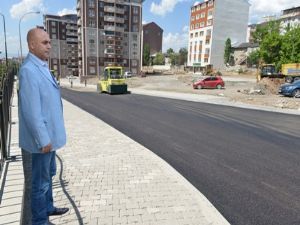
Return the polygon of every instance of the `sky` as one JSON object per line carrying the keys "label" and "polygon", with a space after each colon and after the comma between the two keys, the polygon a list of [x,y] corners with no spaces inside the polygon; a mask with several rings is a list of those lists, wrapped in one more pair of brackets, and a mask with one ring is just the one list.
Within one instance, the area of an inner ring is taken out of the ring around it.
{"label": "sky", "polygon": [[[26,40],[26,35],[28,30],[38,25],[43,25],[43,14],[47,14],[62,15],[66,13],[76,13],[76,6],[77,0],[0,0],[0,13],[4,15],[6,23],[6,33],[8,56],[20,56],[20,50],[19,25],[20,24],[22,47],[23,57],[27,54],[28,50]],[[188,43],[189,16],[191,6],[202,0],[145,0],[143,4],[143,23],[155,22],[157,24],[164,30],[163,43],[163,52],[172,47],[176,52],[182,47],[187,47]],[[249,24],[260,22],[263,16],[274,15],[280,15],[281,11],[285,9],[300,6],[299,0],[249,0],[250,5],[249,18]],[[4,33],[2,17],[0,15],[0,53],[1,51],[0,58],[4,57],[5,48],[4,39]],[[26,13],[40,11],[40,14],[31,13],[26,15],[20,20],[21,17]]]}

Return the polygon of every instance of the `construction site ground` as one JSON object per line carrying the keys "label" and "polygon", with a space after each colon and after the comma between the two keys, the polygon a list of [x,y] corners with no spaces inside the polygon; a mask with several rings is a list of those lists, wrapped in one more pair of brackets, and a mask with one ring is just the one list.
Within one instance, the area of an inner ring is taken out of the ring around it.
{"label": "construction site ground", "polygon": [[164,75],[162,74],[158,75],[152,74],[145,77],[134,77],[127,79],[128,88],[136,88],[150,90],[166,91],[184,93],[190,93],[204,95],[224,96],[234,102],[239,102],[256,105],[269,106],[287,109],[295,109],[300,110],[300,98],[286,97],[278,94],[279,86],[284,83],[284,79],[275,79],[265,78],[258,82],[257,82],[255,74],[242,74],[228,73],[221,76],[225,82],[225,88],[220,90],[216,89],[193,89],[192,82],[203,77],[201,74],[195,74],[191,73],[187,74],[183,74],[169,75]]}

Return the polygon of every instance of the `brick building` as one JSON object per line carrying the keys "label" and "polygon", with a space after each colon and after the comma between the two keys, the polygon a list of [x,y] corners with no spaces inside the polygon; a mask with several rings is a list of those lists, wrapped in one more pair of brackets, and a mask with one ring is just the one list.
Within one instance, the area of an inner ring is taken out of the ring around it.
{"label": "brick building", "polygon": [[142,18],[142,4],[143,0],[77,0],[78,31],[79,41],[79,76],[83,79],[93,77],[98,77],[103,71],[104,67],[116,65],[117,66],[123,66],[125,70],[132,71],[133,74],[137,74],[140,72],[141,62],[141,48]]}
{"label": "brick building", "polygon": [[64,16],[50,15],[44,15],[44,25],[50,37],[52,47],[49,62],[50,69],[53,70],[56,76],[64,77],[72,75],[74,76],[78,76],[78,45],[77,22],[77,14],[69,14]]}
{"label": "brick building", "polygon": [[224,52],[225,42],[229,37],[233,45],[237,45],[246,41],[249,12],[249,8],[250,4],[245,0],[205,0],[197,3],[191,7],[190,18],[189,44],[188,49],[188,66],[200,71],[204,67],[211,65],[216,69],[220,69],[224,67]]}
{"label": "brick building", "polygon": [[152,23],[144,24],[143,27],[143,45],[148,44],[150,48],[150,54],[152,55],[159,52],[162,52],[162,45],[163,33],[163,29],[154,22],[150,22]]}

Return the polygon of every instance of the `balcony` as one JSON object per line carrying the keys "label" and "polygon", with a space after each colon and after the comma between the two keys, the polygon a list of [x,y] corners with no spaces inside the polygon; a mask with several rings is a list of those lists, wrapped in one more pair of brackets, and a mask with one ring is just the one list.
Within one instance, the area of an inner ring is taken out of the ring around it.
{"label": "balcony", "polygon": [[122,32],[124,32],[124,27],[117,27],[116,25],[115,30],[115,31]]}
{"label": "balcony", "polygon": [[105,25],[104,28],[104,30],[113,31],[115,31],[115,26],[107,25]]}
{"label": "balcony", "polygon": [[71,32],[67,31],[66,34],[68,36],[78,36],[78,33],[74,32]]}
{"label": "balcony", "polygon": [[[66,29],[71,30],[77,30],[77,26],[76,23],[69,23],[66,25]],[[77,21],[78,23],[78,20]],[[80,21],[81,21],[81,20],[80,19]]]}
{"label": "balcony", "polygon": [[116,8],[114,7],[108,6],[104,6],[104,12],[110,12],[114,13]]}
{"label": "balcony", "polygon": [[104,21],[111,22],[115,22],[115,20],[116,22],[115,17],[111,16],[104,16]]}
{"label": "balcony", "polygon": [[116,8],[116,11],[115,12],[120,14],[124,14],[124,11],[126,11],[122,8]]}
{"label": "balcony", "polygon": [[115,18],[115,22],[120,23],[124,24],[122,23],[124,23],[124,18],[116,17]]}
{"label": "balcony", "polygon": [[67,43],[68,42],[72,42],[77,43],[78,41],[78,39],[76,38],[66,38]]}

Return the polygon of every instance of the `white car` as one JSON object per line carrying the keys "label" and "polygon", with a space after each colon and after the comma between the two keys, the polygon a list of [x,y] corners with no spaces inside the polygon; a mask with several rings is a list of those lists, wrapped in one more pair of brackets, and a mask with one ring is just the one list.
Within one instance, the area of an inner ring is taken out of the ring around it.
{"label": "white car", "polygon": [[124,74],[124,77],[127,78],[131,78],[132,76],[132,72],[128,71],[127,70]]}

